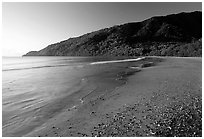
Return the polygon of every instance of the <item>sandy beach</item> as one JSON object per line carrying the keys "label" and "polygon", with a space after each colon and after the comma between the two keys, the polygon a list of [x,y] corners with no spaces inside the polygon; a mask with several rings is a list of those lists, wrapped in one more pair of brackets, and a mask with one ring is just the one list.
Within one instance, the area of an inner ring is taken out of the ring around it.
{"label": "sandy beach", "polygon": [[29,3],[23,2],[2,2],[2,22],[3,26],[2,37],[2,88],[2,137],[202,137],[202,11],[202,2],[144,2],[140,1],[122,2],[54,2],[35,2]]}
{"label": "sandy beach", "polygon": [[[108,80],[103,76],[98,83],[101,88],[94,89],[92,86],[87,87],[86,94],[75,93],[69,99],[73,98],[78,99],[78,102],[71,106],[70,105],[66,107],[56,115],[48,120],[42,125],[24,136],[36,136],[40,137],[45,136],[202,136],[202,120],[201,122],[202,113],[202,58],[189,58],[159,57],[160,60],[151,59],[145,64],[141,65],[144,61],[131,68],[137,70],[134,73],[128,72],[129,69],[119,76],[118,80],[122,79],[123,84],[113,87],[109,85],[112,80]],[[96,79],[92,80],[89,77],[90,84],[96,82]],[[103,75],[109,77],[107,73]],[[67,101],[67,99],[63,99],[62,101]]]}

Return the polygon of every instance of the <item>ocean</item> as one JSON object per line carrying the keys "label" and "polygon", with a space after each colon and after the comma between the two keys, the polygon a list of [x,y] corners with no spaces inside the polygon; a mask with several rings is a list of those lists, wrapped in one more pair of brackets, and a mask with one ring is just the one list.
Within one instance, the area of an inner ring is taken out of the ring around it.
{"label": "ocean", "polygon": [[[39,57],[3,57],[2,60],[2,136],[25,136],[42,125],[44,123],[58,114],[62,111],[80,105],[95,96],[112,91],[118,87],[125,84],[127,81],[126,76],[136,73],[136,69],[129,67],[134,67],[137,59],[124,61],[125,57],[106,58],[102,57]],[[115,63],[120,59],[122,63]]]}

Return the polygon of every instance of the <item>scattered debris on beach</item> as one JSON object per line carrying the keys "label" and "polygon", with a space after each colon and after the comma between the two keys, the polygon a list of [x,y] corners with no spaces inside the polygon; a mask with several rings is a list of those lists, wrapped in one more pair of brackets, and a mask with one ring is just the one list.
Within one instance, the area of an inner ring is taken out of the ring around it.
{"label": "scattered debris on beach", "polygon": [[161,106],[155,105],[153,101],[149,101],[145,103],[137,103],[133,105],[129,106],[126,105],[124,110],[116,113],[116,114],[111,116],[106,122],[100,123],[93,128],[92,136],[101,137],[106,137],[113,136],[111,137],[134,136],[149,136],[172,137],[202,137],[202,102],[201,97],[195,96],[188,96],[188,98],[184,97],[181,101],[180,97],[175,100],[176,97],[168,98],[174,100],[168,105]]}

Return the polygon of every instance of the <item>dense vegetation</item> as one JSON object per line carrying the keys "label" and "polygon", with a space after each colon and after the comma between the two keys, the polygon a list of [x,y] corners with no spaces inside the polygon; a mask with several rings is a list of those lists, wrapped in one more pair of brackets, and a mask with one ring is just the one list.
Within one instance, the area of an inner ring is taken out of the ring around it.
{"label": "dense vegetation", "polygon": [[202,12],[195,11],[197,12],[175,14],[164,16],[159,16],[151,18],[141,22],[129,23],[121,25],[115,26],[90,33],[74,38],[70,38],[67,40],[58,43],[52,44],[43,49],[39,51],[32,51],[26,54],[26,56],[139,56],[144,55],[179,56],[201,56],[202,46]]}

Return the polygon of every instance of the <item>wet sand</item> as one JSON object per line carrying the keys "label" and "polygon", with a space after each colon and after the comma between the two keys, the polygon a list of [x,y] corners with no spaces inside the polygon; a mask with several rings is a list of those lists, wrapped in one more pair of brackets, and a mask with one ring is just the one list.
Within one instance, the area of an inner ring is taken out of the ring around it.
{"label": "wet sand", "polygon": [[[115,72],[114,77],[112,73],[100,73],[99,79],[88,77],[90,86],[85,88],[84,93],[74,93],[72,97],[69,97],[69,100],[75,99],[79,101],[67,106],[57,114],[48,120],[42,125],[24,136],[106,136],[201,136],[202,129],[201,119],[202,111],[201,107],[202,99],[202,58],[162,58],[161,56],[158,64],[158,59],[148,59],[145,61],[138,62],[137,65],[129,67],[125,70]],[[66,104],[67,99],[59,100],[64,104]],[[98,88],[96,88],[90,84],[98,84]],[[112,80],[117,80],[120,82],[115,82]],[[119,78],[115,78],[116,75]],[[189,134],[185,134],[189,131]]]}

